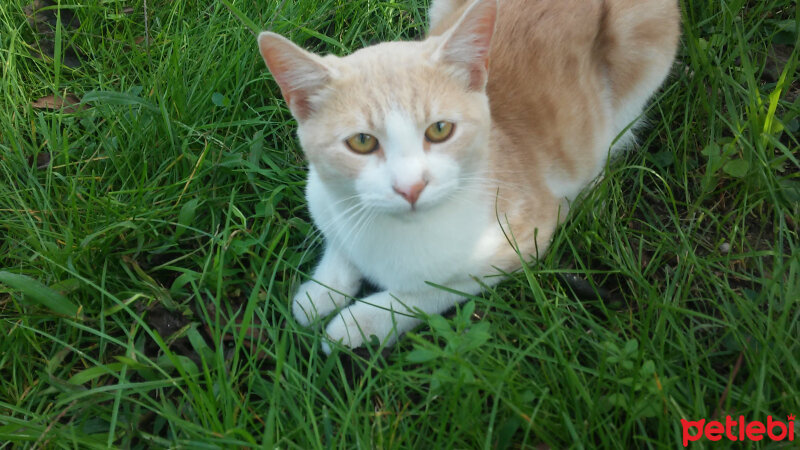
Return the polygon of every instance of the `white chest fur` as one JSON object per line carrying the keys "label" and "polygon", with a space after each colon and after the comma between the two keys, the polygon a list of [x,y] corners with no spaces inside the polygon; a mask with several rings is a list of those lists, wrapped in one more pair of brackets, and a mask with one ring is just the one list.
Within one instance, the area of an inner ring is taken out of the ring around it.
{"label": "white chest fur", "polygon": [[334,196],[321,182],[312,167],[309,174],[307,194],[310,211],[327,240],[327,245],[337,247],[368,280],[392,292],[412,292],[426,288],[426,281],[445,285],[470,275],[482,275],[490,265],[490,260],[500,244],[507,245],[493,213],[490,196],[478,196],[468,191],[425,211],[412,211],[402,215],[370,214]]}

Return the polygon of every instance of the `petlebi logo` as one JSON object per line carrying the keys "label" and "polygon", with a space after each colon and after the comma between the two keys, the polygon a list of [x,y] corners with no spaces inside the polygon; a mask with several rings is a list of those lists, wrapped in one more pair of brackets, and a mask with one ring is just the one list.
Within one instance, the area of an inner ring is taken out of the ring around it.
{"label": "petlebi logo", "polygon": [[719,441],[723,439],[731,441],[760,441],[765,438],[774,441],[786,441],[791,442],[795,440],[795,415],[789,414],[786,422],[775,419],[770,415],[765,423],[761,421],[746,421],[743,415],[735,419],[727,415],[724,422],[716,420],[707,421],[703,419],[692,421],[681,419],[682,433],[682,443],[685,448],[690,443],[704,438],[711,441]]}

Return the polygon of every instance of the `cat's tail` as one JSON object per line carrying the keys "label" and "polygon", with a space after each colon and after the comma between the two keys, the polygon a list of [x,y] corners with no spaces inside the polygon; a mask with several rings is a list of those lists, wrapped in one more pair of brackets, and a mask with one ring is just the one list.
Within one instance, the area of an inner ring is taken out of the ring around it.
{"label": "cat's tail", "polygon": [[680,11],[676,0],[603,0],[601,24],[596,45],[596,54],[605,68],[615,110],[641,110],[645,101],[661,85],[668,74],[675,56],[680,32]]}

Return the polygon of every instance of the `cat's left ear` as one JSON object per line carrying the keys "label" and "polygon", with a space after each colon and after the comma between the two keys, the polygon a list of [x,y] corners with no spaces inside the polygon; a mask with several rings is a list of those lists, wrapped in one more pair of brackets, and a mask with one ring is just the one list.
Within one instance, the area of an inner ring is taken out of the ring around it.
{"label": "cat's left ear", "polygon": [[468,77],[469,88],[475,90],[481,90],[485,88],[488,70],[491,41],[494,31],[497,12],[497,0],[475,0],[466,10],[458,21],[449,31],[444,34],[444,41],[433,56],[443,62],[451,64],[465,71]]}
{"label": "cat's left ear", "polygon": [[281,90],[282,94],[295,118],[299,121],[305,120],[313,111],[312,98],[323,89],[330,81],[330,71],[320,57],[304,50],[282,36],[271,32],[261,32],[258,37],[259,50],[265,62]]}

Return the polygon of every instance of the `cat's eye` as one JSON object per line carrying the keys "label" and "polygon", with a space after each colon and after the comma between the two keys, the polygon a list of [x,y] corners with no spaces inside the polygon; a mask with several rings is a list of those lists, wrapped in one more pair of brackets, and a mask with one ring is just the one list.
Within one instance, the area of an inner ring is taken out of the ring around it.
{"label": "cat's eye", "polygon": [[438,121],[428,127],[425,132],[425,136],[428,141],[432,143],[440,143],[445,141],[451,137],[455,128],[455,124],[447,121]]}
{"label": "cat's eye", "polygon": [[367,154],[376,150],[379,144],[378,139],[369,134],[363,133],[358,133],[345,140],[346,145],[353,151],[360,154]]}

